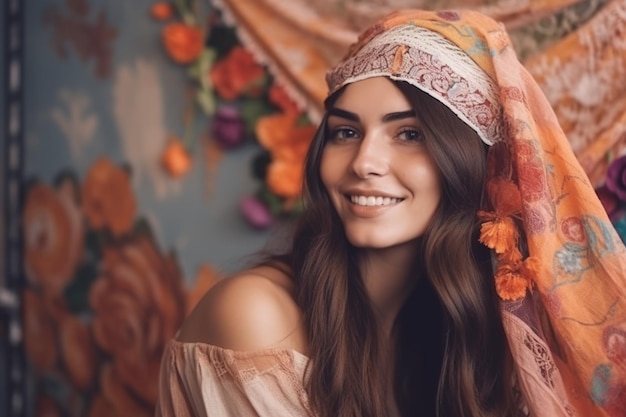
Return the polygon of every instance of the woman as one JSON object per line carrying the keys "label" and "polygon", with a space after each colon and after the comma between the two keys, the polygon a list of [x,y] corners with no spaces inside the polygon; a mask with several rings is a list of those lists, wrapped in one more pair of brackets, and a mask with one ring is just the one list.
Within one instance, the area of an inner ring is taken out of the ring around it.
{"label": "woman", "polygon": [[327,77],[330,91],[323,120],[307,156],[305,190],[306,208],[299,221],[290,252],[219,283],[205,296],[164,355],[158,415],[257,416],[569,416],[626,416],[626,252],[572,153],[544,96],[516,59],[504,29],[489,18],[473,12],[402,11],[389,16],[366,31],[344,59]]}

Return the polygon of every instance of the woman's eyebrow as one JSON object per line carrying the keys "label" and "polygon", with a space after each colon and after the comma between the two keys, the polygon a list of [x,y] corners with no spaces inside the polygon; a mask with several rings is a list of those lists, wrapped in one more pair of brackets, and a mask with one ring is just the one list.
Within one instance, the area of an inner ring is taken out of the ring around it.
{"label": "woman's eyebrow", "polygon": [[388,122],[395,121],[408,118],[415,118],[416,114],[414,110],[410,110],[406,111],[389,113],[383,116],[382,121],[384,122]]}
{"label": "woman's eyebrow", "polygon": [[[408,111],[394,112],[386,114],[382,117],[382,121],[385,123],[408,118],[415,118],[416,114],[414,110],[406,110]],[[360,120],[359,116],[355,113],[342,109],[334,107],[328,110],[328,115],[340,117],[352,121],[359,122]]]}
{"label": "woman's eyebrow", "polygon": [[328,112],[329,116],[333,115],[339,117],[349,120],[357,122],[361,121],[360,120],[359,116],[357,114],[338,108],[334,107],[328,110]]}

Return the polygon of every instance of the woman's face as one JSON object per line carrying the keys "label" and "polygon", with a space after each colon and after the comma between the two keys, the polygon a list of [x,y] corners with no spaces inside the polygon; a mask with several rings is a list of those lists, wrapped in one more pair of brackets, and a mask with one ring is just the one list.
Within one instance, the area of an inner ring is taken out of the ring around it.
{"label": "woman's face", "polygon": [[353,83],[347,86],[329,111],[327,136],[320,167],[321,179],[343,224],[348,240],[357,247],[372,249],[388,248],[413,242],[424,233],[436,210],[441,198],[441,186],[437,167],[426,149],[420,124],[409,102],[401,92],[386,77],[375,77]]}

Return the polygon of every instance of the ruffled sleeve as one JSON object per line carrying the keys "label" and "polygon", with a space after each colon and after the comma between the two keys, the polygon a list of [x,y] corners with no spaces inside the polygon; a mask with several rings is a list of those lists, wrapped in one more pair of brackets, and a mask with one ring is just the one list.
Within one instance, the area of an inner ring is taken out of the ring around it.
{"label": "ruffled sleeve", "polygon": [[189,343],[171,340],[166,347],[161,366],[159,396],[156,409],[157,417],[288,417],[310,417],[314,416],[310,409],[307,395],[303,384],[306,366],[308,359],[303,355],[295,351],[286,349],[271,349],[248,352],[238,352],[202,343]]}

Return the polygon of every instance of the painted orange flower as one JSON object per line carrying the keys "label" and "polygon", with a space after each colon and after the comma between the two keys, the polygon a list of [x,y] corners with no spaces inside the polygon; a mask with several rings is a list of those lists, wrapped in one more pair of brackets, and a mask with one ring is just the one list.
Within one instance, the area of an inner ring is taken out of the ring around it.
{"label": "painted orange flower", "polygon": [[34,415],[37,417],[60,417],[63,415],[59,406],[50,396],[40,391],[35,402],[35,411]]}
{"label": "painted orange flower", "polygon": [[256,124],[256,133],[259,143],[271,153],[272,161],[268,167],[266,182],[269,189],[278,196],[286,198],[295,198],[300,195],[302,186],[304,162],[308,148],[316,129],[314,125],[297,125],[297,114],[288,114],[282,113],[261,118]]}
{"label": "painted orange flower", "polygon": [[97,362],[95,345],[89,327],[77,317],[68,313],[63,316],[59,323],[59,331],[60,351],[66,373],[70,382],[79,390],[84,391],[88,389],[92,382],[95,376]]}
{"label": "painted orange flower", "polygon": [[226,57],[216,63],[212,68],[210,74],[213,86],[222,98],[228,100],[233,100],[245,93],[254,92],[260,79],[265,75],[265,68],[256,62],[252,54],[242,46],[238,45],[233,48]]}
{"label": "painted orange flower", "polygon": [[89,405],[89,409],[87,413],[87,417],[107,417],[112,416],[117,414],[122,415],[119,411],[113,409],[113,407],[104,397],[102,393],[98,393],[93,395]]}
{"label": "painted orange flower", "polygon": [[204,35],[202,29],[194,26],[178,22],[173,22],[164,27],[162,34],[162,40],[166,51],[170,58],[177,63],[185,65],[193,62],[199,57],[204,47]]}
{"label": "painted orange flower", "polygon": [[75,186],[67,181],[56,190],[42,183],[35,184],[28,191],[23,216],[23,228],[25,247],[25,265],[27,274],[31,280],[41,285],[48,291],[61,292],[72,278],[81,256],[84,245],[84,233],[83,218],[74,196]]}
{"label": "painted orange flower", "polygon": [[54,318],[46,307],[48,306],[42,296],[30,289],[25,289],[22,294],[23,306],[24,334],[24,342],[26,354],[29,361],[37,371],[44,372],[52,370],[56,364],[59,355],[57,342],[58,338],[58,330]]}
{"label": "painted orange flower", "polygon": [[172,177],[178,178],[184,175],[190,170],[192,162],[191,156],[181,141],[175,138],[171,138],[168,142],[164,151],[161,157],[161,164]]}
{"label": "painted orange flower", "polygon": [[96,344],[111,357],[110,364],[115,375],[115,389],[124,393],[116,396],[107,395],[107,400],[117,408],[124,409],[123,405],[116,403],[116,398],[137,397],[147,404],[156,404],[160,361],[166,344],[180,326],[185,315],[186,297],[181,275],[175,259],[172,255],[162,255],[153,240],[145,236],[136,236],[115,245],[104,248],[100,275],[92,285],[88,299],[94,314],[92,328]]}
{"label": "painted orange flower", "polygon": [[[155,410],[154,404],[149,405],[135,397],[131,392],[127,391],[115,368],[110,364],[106,364],[102,367],[99,380],[101,388],[101,392],[94,396],[89,413],[89,417],[129,416],[138,417],[150,417],[154,416]],[[153,381],[146,381],[151,383]]]}
{"label": "painted orange flower", "polygon": [[170,19],[173,15],[173,9],[172,5],[168,2],[161,1],[152,5],[150,9],[150,13],[153,18],[157,20],[166,20]]}
{"label": "painted orange flower", "polygon": [[101,157],[94,162],[87,173],[82,187],[83,209],[91,227],[95,229],[109,229],[115,237],[119,237],[131,230],[135,217],[136,207],[136,200],[131,186],[128,172],[122,168],[115,165],[106,157]]}
{"label": "painted orange flower", "polygon": [[269,189],[277,195],[286,198],[294,198],[300,195],[302,190],[303,174],[303,165],[297,163],[281,160],[276,160],[269,165],[266,178],[266,182]]}

